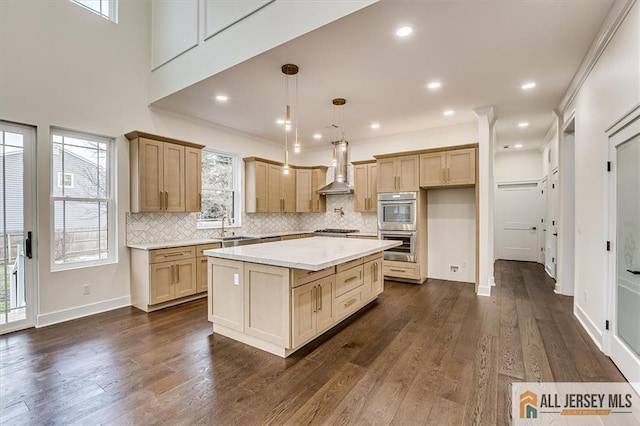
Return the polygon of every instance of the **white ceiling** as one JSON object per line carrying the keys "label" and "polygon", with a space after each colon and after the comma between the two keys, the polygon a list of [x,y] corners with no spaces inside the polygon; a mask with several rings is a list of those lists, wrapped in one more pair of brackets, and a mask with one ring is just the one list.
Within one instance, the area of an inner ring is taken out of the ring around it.
{"label": "white ceiling", "polygon": [[[233,67],[159,101],[155,105],[212,122],[273,141],[282,142],[284,131],[275,121],[284,116],[284,76],[279,69],[285,62],[299,65],[299,123],[303,143],[307,146],[328,143],[336,135],[329,127],[333,122],[334,110],[330,100],[336,97],[346,97],[343,125],[351,144],[368,138],[475,121],[474,108],[493,105],[498,119],[497,130],[499,150],[504,145],[524,144],[523,149],[539,148],[552,122],[552,110],[558,106],[571,80],[612,5],[613,0],[525,1],[383,1],[377,3]],[[395,36],[395,29],[405,25],[413,27],[413,34],[402,39]],[[434,91],[428,90],[425,85],[432,80],[441,81],[443,87]],[[537,87],[529,92],[519,88],[526,81],[536,81]],[[230,99],[225,103],[215,101],[216,94],[226,94]],[[455,109],[455,115],[446,117],[442,114],[445,109]],[[311,139],[314,132],[323,134],[321,141]],[[528,128],[518,128],[518,122],[529,122]],[[381,125],[376,131],[369,127],[374,121]]]}

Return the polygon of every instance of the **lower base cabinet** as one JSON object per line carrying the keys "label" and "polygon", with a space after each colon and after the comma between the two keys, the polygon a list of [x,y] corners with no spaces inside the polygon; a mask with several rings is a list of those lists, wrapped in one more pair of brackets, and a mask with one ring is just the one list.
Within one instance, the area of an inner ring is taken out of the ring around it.
{"label": "lower base cabinet", "polygon": [[382,254],[378,253],[340,265],[317,271],[300,270],[218,258],[209,258],[209,320],[214,323],[214,331],[245,343],[284,357],[289,355],[374,299],[383,291]]}
{"label": "lower base cabinet", "polygon": [[419,263],[384,260],[383,273],[385,277],[413,282],[421,282],[425,280],[422,277]]}

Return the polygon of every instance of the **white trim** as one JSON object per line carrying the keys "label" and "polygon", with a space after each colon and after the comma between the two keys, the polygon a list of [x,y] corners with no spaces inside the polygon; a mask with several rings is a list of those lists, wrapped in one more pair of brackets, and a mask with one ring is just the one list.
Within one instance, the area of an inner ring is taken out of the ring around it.
{"label": "white trim", "polygon": [[636,1],[637,0],[627,0],[625,1],[616,1],[611,8],[594,41],[581,63],[558,107],[558,110],[564,114],[575,98],[602,54],[615,34]]}
{"label": "white trim", "polygon": [[501,186],[522,185],[528,185],[532,184],[539,185],[540,181],[542,180],[537,180],[533,179],[535,180],[525,180],[503,181],[496,181],[495,183],[496,187]]}
{"label": "white trim", "polygon": [[124,296],[121,297],[85,305],[49,313],[40,315],[37,316],[36,324],[36,328],[43,327],[96,314],[124,307],[131,306],[131,296]]}
{"label": "white trim", "polygon": [[584,329],[591,338],[598,348],[606,354],[609,354],[603,348],[602,342],[603,340],[603,334],[599,327],[592,321],[576,302],[574,305],[574,314]]}
{"label": "white trim", "polygon": [[495,282],[494,277],[490,277],[486,285],[480,285],[478,288],[477,296],[491,297],[491,286],[495,286]]}

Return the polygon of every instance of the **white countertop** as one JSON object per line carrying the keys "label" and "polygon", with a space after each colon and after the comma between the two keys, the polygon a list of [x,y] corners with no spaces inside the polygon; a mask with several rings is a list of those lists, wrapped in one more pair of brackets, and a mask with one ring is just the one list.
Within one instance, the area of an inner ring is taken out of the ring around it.
{"label": "white countertop", "polygon": [[[215,238],[208,238],[187,240],[167,241],[147,243],[128,243],[127,247],[136,249],[149,250],[188,246],[220,242],[223,240],[213,237]],[[311,231],[280,231],[280,232],[253,234],[243,234],[242,236],[257,238],[267,238],[290,235],[314,233]]]}
{"label": "white countertop", "polygon": [[336,265],[400,245],[400,241],[375,240],[348,238],[314,237],[313,238],[297,239],[269,243],[208,250],[203,251],[205,255],[220,258],[244,261],[263,264],[316,271],[328,267]]}

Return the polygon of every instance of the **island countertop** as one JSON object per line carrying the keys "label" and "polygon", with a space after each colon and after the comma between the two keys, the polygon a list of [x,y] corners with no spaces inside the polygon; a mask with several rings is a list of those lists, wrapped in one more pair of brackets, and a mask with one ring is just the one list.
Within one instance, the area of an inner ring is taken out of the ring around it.
{"label": "island countertop", "polygon": [[298,269],[316,271],[386,250],[393,247],[401,245],[400,241],[372,240],[348,238],[315,237],[311,238],[299,239],[268,243],[207,250],[202,253],[207,256]]}

